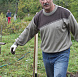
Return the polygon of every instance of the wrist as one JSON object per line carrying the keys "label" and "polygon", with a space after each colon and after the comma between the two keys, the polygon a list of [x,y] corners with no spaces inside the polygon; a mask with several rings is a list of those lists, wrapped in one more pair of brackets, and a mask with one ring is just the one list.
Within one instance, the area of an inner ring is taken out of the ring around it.
{"label": "wrist", "polygon": [[17,42],[13,42],[15,43],[12,45],[14,45],[18,46]]}

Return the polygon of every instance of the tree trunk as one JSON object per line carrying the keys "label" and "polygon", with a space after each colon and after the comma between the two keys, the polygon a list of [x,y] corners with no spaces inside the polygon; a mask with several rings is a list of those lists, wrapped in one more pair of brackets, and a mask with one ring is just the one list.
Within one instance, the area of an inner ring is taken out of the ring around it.
{"label": "tree trunk", "polygon": [[19,0],[16,0],[16,15],[18,11],[18,4]]}

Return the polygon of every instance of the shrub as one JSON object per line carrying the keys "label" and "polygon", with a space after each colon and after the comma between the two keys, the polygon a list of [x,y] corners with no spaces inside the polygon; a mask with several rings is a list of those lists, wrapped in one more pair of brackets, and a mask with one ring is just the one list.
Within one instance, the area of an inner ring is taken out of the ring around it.
{"label": "shrub", "polygon": [[[7,20],[6,22],[6,17],[2,12],[0,15],[0,25],[2,25],[2,34],[5,35],[11,34],[14,33],[19,33],[17,32],[21,33],[26,27],[29,23],[29,21],[24,21],[22,18],[22,20],[18,17],[16,21],[15,19],[15,22],[13,17],[11,17],[11,23],[8,24]],[[0,29],[1,31],[1,26]]]}
{"label": "shrub", "polygon": [[23,19],[25,15],[25,13],[21,11],[17,13],[18,17],[20,17],[20,19]]}
{"label": "shrub", "polygon": [[34,16],[27,16],[22,20],[27,21],[31,21],[33,17]]}

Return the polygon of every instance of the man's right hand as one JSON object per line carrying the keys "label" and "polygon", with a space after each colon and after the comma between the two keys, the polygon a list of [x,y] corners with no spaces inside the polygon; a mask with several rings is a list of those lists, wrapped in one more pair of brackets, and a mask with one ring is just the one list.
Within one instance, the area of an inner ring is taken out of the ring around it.
{"label": "man's right hand", "polygon": [[17,47],[18,46],[13,44],[10,48],[11,53],[14,54],[15,54],[15,51]]}

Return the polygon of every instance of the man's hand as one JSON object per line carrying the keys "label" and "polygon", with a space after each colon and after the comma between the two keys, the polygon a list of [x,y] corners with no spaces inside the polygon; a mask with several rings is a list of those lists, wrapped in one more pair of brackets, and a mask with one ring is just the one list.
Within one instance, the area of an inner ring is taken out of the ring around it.
{"label": "man's hand", "polygon": [[15,54],[15,51],[17,47],[18,46],[13,44],[10,49],[11,53],[14,54]]}

